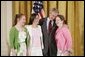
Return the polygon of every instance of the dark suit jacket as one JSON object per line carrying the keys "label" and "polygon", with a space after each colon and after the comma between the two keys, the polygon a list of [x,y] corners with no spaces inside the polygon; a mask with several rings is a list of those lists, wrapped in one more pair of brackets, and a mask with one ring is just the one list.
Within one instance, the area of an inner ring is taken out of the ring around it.
{"label": "dark suit jacket", "polygon": [[49,48],[50,57],[51,56],[56,56],[57,52],[57,50],[55,38],[55,32],[57,28],[55,22],[55,21],[54,19],[52,30],[50,33],[48,33],[47,28],[47,18],[43,18],[45,19],[41,19],[39,23],[41,26],[43,35],[43,39],[44,47],[43,54],[49,56],[47,55],[48,49]]}

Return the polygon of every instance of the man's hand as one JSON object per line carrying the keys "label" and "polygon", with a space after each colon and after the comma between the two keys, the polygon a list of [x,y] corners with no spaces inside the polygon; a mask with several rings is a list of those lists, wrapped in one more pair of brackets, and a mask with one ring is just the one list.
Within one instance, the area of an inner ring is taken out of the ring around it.
{"label": "man's hand", "polygon": [[41,13],[38,13],[39,19],[45,18],[46,17],[45,14],[44,10],[42,8]]}
{"label": "man's hand", "polygon": [[41,12],[44,19],[46,16],[45,17],[45,12],[42,8]]}
{"label": "man's hand", "polygon": [[39,19],[42,19],[41,15],[39,14],[41,13],[38,13]]}

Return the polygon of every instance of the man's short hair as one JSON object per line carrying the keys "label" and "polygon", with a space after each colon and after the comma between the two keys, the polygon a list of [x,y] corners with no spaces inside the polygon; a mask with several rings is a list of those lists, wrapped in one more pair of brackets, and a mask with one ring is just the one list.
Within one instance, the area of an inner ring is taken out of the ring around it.
{"label": "man's short hair", "polygon": [[52,12],[59,13],[58,9],[54,8],[53,7],[50,11]]}

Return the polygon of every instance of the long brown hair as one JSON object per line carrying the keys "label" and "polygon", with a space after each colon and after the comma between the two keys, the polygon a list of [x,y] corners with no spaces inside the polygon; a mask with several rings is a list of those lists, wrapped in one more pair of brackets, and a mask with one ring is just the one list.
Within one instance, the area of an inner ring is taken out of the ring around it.
{"label": "long brown hair", "polygon": [[64,24],[68,24],[67,23],[64,16],[62,15],[57,15],[57,17],[59,17],[61,21],[63,21]]}
{"label": "long brown hair", "polygon": [[32,25],[34,20],[38,14],[35,13],[31,14],[31,15],[28,25]]}
{"label": "long brown hair", "polygon": [[23,14],[16,14],[15,19],[13,25],[14,27],[17,23],[17,19],[19,19],[23,16],[26,16]]}

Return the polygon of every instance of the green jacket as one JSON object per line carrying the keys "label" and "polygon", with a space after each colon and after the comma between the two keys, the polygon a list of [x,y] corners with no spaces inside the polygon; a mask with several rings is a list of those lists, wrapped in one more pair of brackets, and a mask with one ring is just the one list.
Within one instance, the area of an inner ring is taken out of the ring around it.
{"label": "green jacket", "polygon": [[[10,31],[9,38],[10,36],[10,47],[16,49],[17,49],[18,52],[20,48],[20,45],[18,41],[20,40],[18,39],[19,31],[14,27],[12,27]],[[27,48],[29,45],[30,41],[30,37],[28,36],[29,34],[27,31],[26,27],[24,30],[26,32],[27,36],[25,41]]]}

